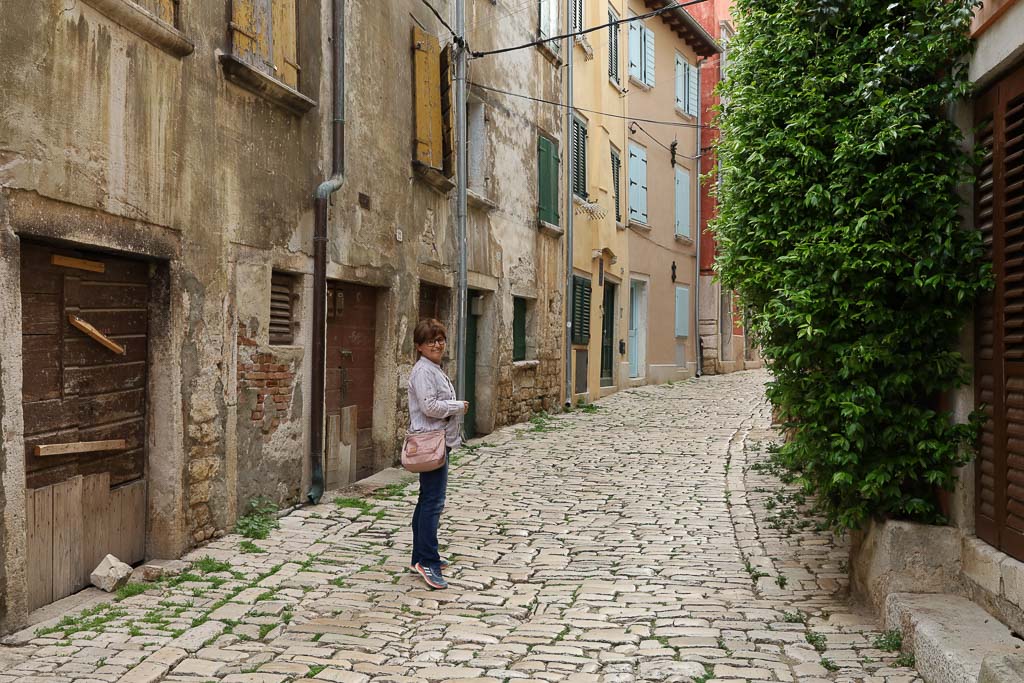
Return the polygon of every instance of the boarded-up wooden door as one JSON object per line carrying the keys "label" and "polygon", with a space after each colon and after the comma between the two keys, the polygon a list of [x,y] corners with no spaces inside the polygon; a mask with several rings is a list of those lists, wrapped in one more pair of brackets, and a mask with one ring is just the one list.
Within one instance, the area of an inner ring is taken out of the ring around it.
{"label": "boarded-up wooden door", "polygon": [[326,407],[329,424],[332,416],[351,415],[351,409],[355,407],[356,442],[354,476],[360,479],[374,473],[375,464],[372,429],[374,386],[376,298],[376,290],[370,287],[346,283],[335,282],[328,285],[327,320]]}
{"label": "boarded-up wooden door", "polygon": [[34,608],[73,593],[88,584],[89,574],[107,552],[130,564],[144,559],[145,531],[145,444],[149,271],[147,263],[100,254],[27,243],[22,244],[23,395],[25,446],[30,607]]}
{"label": "boarded-up wooden door", "polygon": [[977,403],[984,405],[988,418],[983,427],[976,466],[976,532],[980,538],[1018,559],[1024,560],[1024,65],[988,89],[977,101],[975,111],[979,140],[986,153],[977,177],[975,211],[976,225],[982,233],[996,276],[996,289],[978,305],[975,335],[975,382]]}

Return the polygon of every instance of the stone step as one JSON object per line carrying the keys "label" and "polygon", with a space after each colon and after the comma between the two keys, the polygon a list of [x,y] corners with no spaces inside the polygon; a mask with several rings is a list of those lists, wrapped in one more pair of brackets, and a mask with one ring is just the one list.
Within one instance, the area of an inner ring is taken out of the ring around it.
{"label": "stone step", "polygon": [[[1014,637],[1008,627],[966,598],[947,594],[894,593],[887,596],[885,606],[885,628],[900,630],[903,636],[904,651],[913,653],[917,670],[927,683],[977,683],[985,657],[995,658],[1001,656],[1024,657],[1024,641]],[[1002,681],[1002,677],[996,677],[987,683]]]}

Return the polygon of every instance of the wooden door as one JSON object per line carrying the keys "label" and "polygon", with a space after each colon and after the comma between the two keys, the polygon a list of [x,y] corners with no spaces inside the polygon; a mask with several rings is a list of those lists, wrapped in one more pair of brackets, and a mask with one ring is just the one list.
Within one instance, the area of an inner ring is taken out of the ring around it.
{"label": "wooden door", "polygon": [[975,382],[977,403],[984,406],[988,418],[983,426],[976,463],[976,532],[982,539],[1018,559],[1024,560],[1024,65],[994,85],[977,100],[975,112],[979,142],[986,154],[977,175],[975,198],[975,224],[981,232],[996,276],[996,287],[990,295],[978,303],[976,314]]}
{"label": "wooden door", "polygon": [[604,288],[604,292],[602,316],[601,361],[601,386],[614,386],[614,358],[615,302],[616,285],[606,281]]}
{"label": "wooden door", "polygon": [[144,559],[145,531],[146,393],[148,350],[149,264],[108,255],[24,242],[21,257],[23,382],[25,457],[30,572],[30,607],[37,607],[70,594],[84,586],[99,560],[108,552],[131,564]]}
{"label": "wooden door", "polygon": [[359,479],[369,476],[375,472],[375,463],[372,430],[374,391],[376,292],[373,288],[349,283],[333,282],[328,285],[327,319],[326,416],[341,415],[355,407],[355,425],[356,439],[354,476]]}
{"label": "wooden door", "polygon": [[[466,356],[465,370],[466,376],[464,385],[465,393],[464,400],[469,401],[469,409],[464,418],[464,433],[466,438],[473,438],[477,435],[476,424],[476,377],[478,329],[479,316],[469,313],[467,317]],[[471,290],[470,297],[475,294]]]}

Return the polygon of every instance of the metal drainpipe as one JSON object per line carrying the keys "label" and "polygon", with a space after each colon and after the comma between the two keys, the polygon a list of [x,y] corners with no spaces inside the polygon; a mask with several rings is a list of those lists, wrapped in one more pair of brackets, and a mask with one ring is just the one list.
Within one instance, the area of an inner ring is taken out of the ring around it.
{"label": "metal drainpipe", "polygon": [[696,196],[697,227],[695,284],[694,309],[695,328],[696,376],[701,377],[703,373],[702,342],[699,325],[700,321],[700,290],[701,268],[701,246],[703,231],[701,220],[701,184],[700,177],[702,170],[702,150],[701,143],[702,133],[701,122],[702,118],[701,93],[701,67],[707,58],[700,58],[697,63],[697,80],[698,100],[695,154],[697,163],[697,172],[698,186]]}
{"label": "metal drainpipe", "polygon": [[[573,94],[573,60],[574,44],[572,40],[566,39],[566,58],[567,62],[566,73],[566,97],[567,101],[565,131],[562,139],[568,142],[563,146],[563,155],[566,160],[566,209],[565,213],[566,229],[565,233],[566,245],[566,285],[565,308],[566,317],[565,338],[565,405],[571,407],[573,400],[572,367],[572,315],[573,293],[573,201],[572,175],[574,171],[573,163],[574,157],[572,152]],[[571,16],[573,0],[566,0],[567,17]]]}
{"label": "metal drainpipe", "polygon": [[330,198],[342,185],[344,178],[345,124],[345,27],[344,20],[345,0],[332,0],[333,75],[332,80],[333,98],[332,141],[332,176],[317,187],[314,198],[315,224],[313,240],[314,254],[313,292],[312,359],[310,434],[311,484],[307,497],[311,504],[318,504],[324,492],[323,458],[326,349],[326,256],[328,239],[328,209]]}

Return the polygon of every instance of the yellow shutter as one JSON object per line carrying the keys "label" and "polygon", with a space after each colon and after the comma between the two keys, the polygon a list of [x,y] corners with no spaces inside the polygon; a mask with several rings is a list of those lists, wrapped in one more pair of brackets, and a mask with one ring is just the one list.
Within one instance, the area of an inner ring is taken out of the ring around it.
{"label": "yellow shutter", "polygon": [[175,26],[175,8],[176,0],[157,0],[157,16],[163,21],[171,26]]}
{"label": "yellow shutter", "polygon": [[273,0],[273,60],[276,71],[276,77],[284,83],[294,88],[298,87],[298,74],[299,70],[297,56],[296,29],[297,20],[295,0]]}
{"label": "yellow shutter", "polygon": [[233,38],[233,51],[236,57],[263,71],[268,71],[271,65],[270,42],[270,26],[271,19],[270,0],[232,0],[232,19],[231,26]]}
{"label": "yellow shutter", "polygon": [[414,26],[413,31],[415,118],[415,147],[414,160],[429,167],[442,171],[444,151],[440,94],[440,45],[437,38]]}

